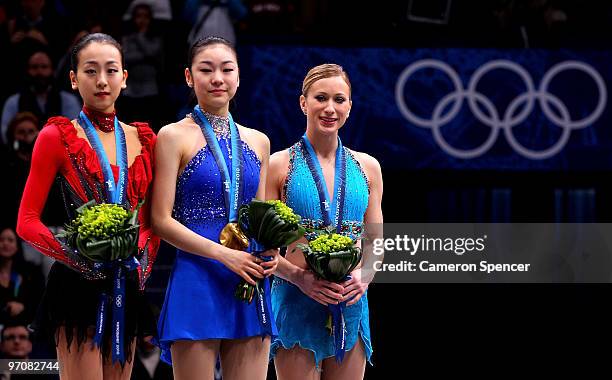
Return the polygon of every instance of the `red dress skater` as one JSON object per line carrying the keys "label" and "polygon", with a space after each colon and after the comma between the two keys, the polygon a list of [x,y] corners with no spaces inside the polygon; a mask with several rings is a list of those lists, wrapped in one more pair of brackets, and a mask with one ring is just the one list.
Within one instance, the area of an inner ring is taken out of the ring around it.
{"label": "red dress skater", "polygon": [[[60,344],[58,338],[58,327],[65,326],[68,347],[76,335],[78,345],[93,334],[101,293],[111,294],[112,276],[104,271],[94,268],[93,263],[64,245],[40,220],[51,184],[57,180],[64,200],[68,221],[73,219],[77,207],[93,199],[100,204],[106,201],[103,173],[96,154],[85,138],[77,137],[77,131],[69,119],[62,117],[54,117],[49,119],[37,138],[34,148],[30,173],[24,191],[18,216],[17,231],[22,238],[41,252],[57,260],[53,265],[49,274],[46,289],[33,326],[39,336],[54,337],[56,344]],[[152,234],[150,222],[150,195],[153,172],[153,152],[156,136],[145,123],[133,123],[132,127],[137,128],[142,150],[128,169],[126,206],[133,210],[140,201],[145,201],[139,212],[140,225],[137,258],[140,263],[139,269],[128,274],[126,288],[124,346],[127,357],[131,361],[131,343],[134,337],[152,332],[155,326],[151,313],[146,313],[146,303],[143,291],[159,246],[159,238]],[[106,322],[102,349],[105,359],[110,351],[111,318],[105,318]],[[118,177],[118,166],[111,165],[116,181]]]}

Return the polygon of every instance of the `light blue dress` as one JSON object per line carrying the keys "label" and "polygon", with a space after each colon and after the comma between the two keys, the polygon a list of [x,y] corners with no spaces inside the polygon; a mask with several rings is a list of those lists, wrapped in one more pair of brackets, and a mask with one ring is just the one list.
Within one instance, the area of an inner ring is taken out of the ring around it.
{"label": "light blue dress", "polygon": [[[158,324],[158,342],[162,350],[161,358],[167,363],[171,363],[170,345],[178,340],[235,339],[264,335],[257,315],[256,302],[249,304],[235,298],[234,293],[241,278],[217,260],[202,257],[178,249],[176,258],[170,277]],[[177,180],[173,217],[185,226],[200,235],[219,243],[219,233],[229,220],[223,196],[221,175],[208,144],[193,157]],[[242,141],[243,161],[243,180],[239,195],[241,204],[247,203],[255,197],[259,183],[260,163],[255,153],[246,143]],[[227,119],[215,117],[209,114],[205,114],[213,126],[223,154],[231,173],[230,144],[229,130],[219,128],[219,124],[227,123]],[[267,309],[271,310],[269,280],[265,279]],[[272,322],[272,333],[276,335],[276,328]]]}
{"label": "light blue dress", "polygon": [[[271,348],[271,358],[280,347],[288,349],[297,345],[314,353],[314,360],[318,368],[323,359],[335,356],[334,340],[325,327],[329,309],[302,293],[298,287],[275,276],[272,287],[272,309],[279,335],[273,340]],[[283,201],[297,213],[302,216],[302,224],[307,227],[321,228],[324,224],[316,184],[304,156],[305,147],[302,140],[289,148],[290,163],[287,177],[282,194]],[[368,205],[369,189],[367,179],[357,160],[348,149],[344,148],[346,155],[346,188],[341,233],[354,239],[361,237],[364,215]],[[370,335],[367,291],[357,303],[346,308],[344,312],[346,327],[346,351],[350,351],[360,338],[363,343],[367,360],[370,361],[372,350]]]}

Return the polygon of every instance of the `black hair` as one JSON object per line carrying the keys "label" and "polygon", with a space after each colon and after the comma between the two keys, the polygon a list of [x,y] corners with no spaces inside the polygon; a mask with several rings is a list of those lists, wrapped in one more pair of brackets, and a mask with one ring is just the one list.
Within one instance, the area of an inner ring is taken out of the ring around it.
{"label": "black hair", "polygon": [[51,62],[52,67],[54,67],[54,63],[51,52],[49,48],[45,46],[40,45],[30,49],[29,49],[23,58],[23,62],[27,70],[27,65],[29,61],[35,54],[42,53],[46,55],[49,59]]}
{"label": "black hair", "polygon": [[16,239],[17,250],[15,254],[11,258],[13,264],[14,271],[20,271],[23,267],[28,265],[28,264],[24,257],[23,247],[22,242],[14,227],[12,226],[2,226],[0,229],[0,234],[6,230],[10,230],[14,235]]}
{"label": "black hair", "polygon": [[153,13],[152,9],[150,5],[146,3],[139,3],[133,7],[131,14],[132,20],[136,14],[137,10],[142,9],[146,9],[144,10],[148,11],[150,17],[153,18]]}
{"label": "black hair", "polygon": [[131,14],[130,24],[128,28],[130,33],[134,33],[138,32],[135,22],[135,18],[136,14],[139,10],[144,10],[148,13],[150,21],[149,27],[145,33],[146,37],[150,37],[158,34],[157,29],[157,24],[155,19],[153,16],[153,9],[149,4],[145,3],[139,3],[133,7]]}
{"label": "black hair", "polygon": [[96,42],[96,43],[107,44],[114,46],[119,51],[121,58],[121,62],[122,68],[125,68],[125,64],[123,51],[121,46],[114,38],[109,35],[102,33],[92,33],[94,34],[89,34],[81,38],[75,45],[72,50],[71,55],[71,70],[76,73],[78,65],[78,55],[80,51],[90,44]]}
{"label": "black hair", "polygon": [[225,38],[217,36],[207,36],[207,37],[200,39],[193,44],[189,50],[188,55],[187,66],[190,70],[192,65],[195,57],[200,51],[210,46],[219,44],[227,46],[234,54],[237,61],[237,53],[235,48],[233,44]]}
{"label": "black hair", "polygon": [[23,318],[19,317],[12,317],[7,320],[3,326],[1,331],[0,334],[0,341],[3,342],[5,341],[5,333],[7,329],[17,327],[22,327],[26,329],[28,335],[28,339],[31,340],[31,334],[29,328],[28,330],[28,325]]}

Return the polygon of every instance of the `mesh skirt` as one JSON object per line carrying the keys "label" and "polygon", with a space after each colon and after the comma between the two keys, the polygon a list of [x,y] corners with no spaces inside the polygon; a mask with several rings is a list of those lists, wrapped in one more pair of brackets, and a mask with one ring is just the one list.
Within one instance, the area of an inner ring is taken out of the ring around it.
{"label": "mesh skirt", "polygon": [[[38,309],[36,317],[31,327],[37,338],[56,345],[65,344],[69,350],[72,342],[76,339],[77,345],[80,349],[82,345],[95,331],[96,320],[101,294],[112,295],[112,278],[101,280],[88,280],[79,273],[62,264],[55,262],[52,267],[49,274],[45,291]],[[126,279],[124,345],[127,360],[131,362],[133,356],[132,345],[133,339],[140,336],[154,335],[156,325],[153,314],[144,294],[138,288],[136,271],[131,271]],[[105,324],[101,350],[104,360],[108,359],[111,353],[112,311],[108,307]],[[59,327],[65,327],[66,341],[59,342]]]}
{"label": "mesh skirt", "polygon": [[[273,339],[270,351],[271,358],[273,358],[279,348],[290,349],[297,345],[302,348],[313,352],[314,362],[318,368],[323,359],[334,357],[335,353],[335,346],[333,338],[325,327],[329,311],[327,307],[320,304],[304,294],[298,287],[291,283],[275,276],[272,288],[272,308],[278,331],[278,336]],[[368,299],[365,293],[357,303],[344,309],[344,317],[346,325],[346,351],[350,351],[360,339],[364,345],[366,359],[371,365],[372,346],[370,336]]]}

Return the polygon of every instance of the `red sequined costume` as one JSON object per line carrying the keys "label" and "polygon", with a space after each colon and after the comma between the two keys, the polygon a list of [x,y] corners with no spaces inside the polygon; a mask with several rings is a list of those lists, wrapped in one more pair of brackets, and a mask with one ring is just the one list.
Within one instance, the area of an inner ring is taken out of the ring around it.
{"label": "red sequined costume", "polygon": [[[77,135],[77,131],[68,118],[54,117],[49,120],[37,138],[32,157],[32,166],[24,191],[18,217],[17,233],[25,240],[44,254],[57,260],[50,272],[45,293],[34,326],[38,332],[49,337],[55,335],[57,344],[58,327],[65,326],[69,345],[73,338],[73,331],[77,333],[78,344],[82,343],[87,337],[89,328],[95,326],[96,314],[100,294],[112,289],[112,279],[103,272],[95,270],[90,262],[55,238],[52,232],[47,229],[40,219],[50,187],[56,179],[59,183],[67,211],[67,221],[72,219],[76,208],[94,198],[99,204],[106,201],[103,173],[96,154],[87,141]],[[133,127],[137,128],[142,150],[129,168],[126,203],[132,210],[141,200],[146,200],[139,213],[140,226],[137,258],[141,264],[138,273],[132,272],[128,278],[126,308],[126,343],[139,334],[145,332],[142,327],[148,324],[153,328],[155,322],[141,319],[153,317],[149,313],[145,316],[142,310],[145,304],[143,291],[145,282],[149,275],[159,246],[159,238],[152,234],[150,222],[150,195],[153,172],[153,152],[156,136],[145,123],[134,123]],[[118,177],[118,166],[111,165],[116,181]],[[107,354],[110,344],[104,344],[103,351]],[[108,324],[104,334],[109,336],[111,328]],[[126,344],[127,352],[131,354],[131,345]]]}

